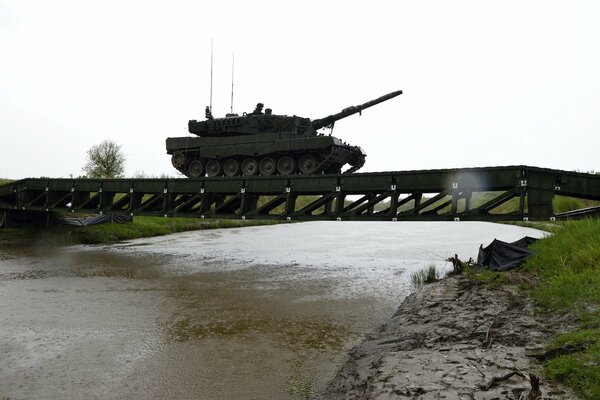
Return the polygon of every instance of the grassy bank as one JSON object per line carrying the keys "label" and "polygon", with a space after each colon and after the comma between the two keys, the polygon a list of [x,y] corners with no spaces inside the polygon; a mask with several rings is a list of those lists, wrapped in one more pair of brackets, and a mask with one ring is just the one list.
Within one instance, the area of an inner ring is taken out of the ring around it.
{"label": "grassy bank", "polygon": [[571,314],[577,319],[578,325],[576,329],[556,337],[550,345],[549,349],[579,348],[583,350],[550,359],[546,364],[545,371],[548,377],[565,383],[586,399],[600,399],[600,220],[585,220],[569,222],[554,230],[554,235],[535,244],[531,248],[537,252],[526,264],[525,270],[535,276],[535,283],[529,292],[543,312],[554,314]]}
{"label": "grassy bank", "polygon": [[600,220],[586,220],[547,225],[541,228],[552,232],[552,236],[537,242],[530,248],[537,253],[528,260],[522,270],[517,272],[501,273],[486,270],[474,272],[468,271],[476,279],[495,285],[516,285],[521,287],[534,301],[540,314],[550,323],[557,320],[573,321],[574,328],[555,337],[547,346],[547,354],[552,355],[544,362],[546,377],[563,383],[570,387],[580,396],[585,399],[600,399]]}
{"label": "grassy bank", "polygon": [[246,226],[267,225],[278,223],[278,221],[246,220],[206,220],[194,218],[173,218],[149,217],[135,217],[133,223],[121,224],[109,224],[90,226],[80,228],[70,229],[69,233],[78,243],[93,244],[111,243],[144,237],[149,237],[165,235],[179,232],[188,231],[209,229],[242,227]]}
{"label": "grassy bank", "polygon": [[217,220],[189,218],[135,217],[133,223],[95,225],[83,227],[60,226],[42,230],[27,228],[9,228],[0,230],[0,245],[11,245],[16,246],[25,245],[33,241],[51,243],[59,245],[80,244],[106,244],[138,238],[164,235],[186,231],[222,228],[229,228],[260,225],[267,225],[279,223],[279,221],[247,220]]}

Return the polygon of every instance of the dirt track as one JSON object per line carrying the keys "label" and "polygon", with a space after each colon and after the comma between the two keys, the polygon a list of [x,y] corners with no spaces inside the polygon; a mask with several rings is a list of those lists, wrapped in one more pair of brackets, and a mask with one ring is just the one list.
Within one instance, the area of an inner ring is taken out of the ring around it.
{"label": "dirt track", "polygon": [[[348,361],[328,386],[326,398],[337,399],[397,399],[408,398],[431,399],[524,399],[532,385],[524,377],[531,372],[539,376],[542,368],[531,355],[541,353],[543,345],[554,332],[561,329],[562,322],[536,319],[530,302],[510,288],[478,284],[463,276],[450,278],[427,286],[405,299],[394,316],[376,332],[368,336],[364,342],[352,350]],[[575,398],[571,393],[554,383],[541,380],[542,398],[565,399]],[[516,371],[510,378],[492,383],[495,378],[504,377]]]}

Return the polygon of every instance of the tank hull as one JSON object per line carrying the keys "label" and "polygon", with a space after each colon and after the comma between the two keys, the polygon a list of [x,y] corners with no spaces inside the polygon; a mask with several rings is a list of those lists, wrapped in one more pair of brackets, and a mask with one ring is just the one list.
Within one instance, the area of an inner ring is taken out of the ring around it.
{"label": "tank hull", "polygon": [[[172,155],[173,166],[183,174],[189,177],[251,175],[289,175],[299,173],[311,174],[332,173],[339,173],[345,165],[350,165],[350,172],[356,171],[364,164],[365,154],[360,148],[346,144],[336,137],[323,135],[301,137],[286,135],[279,132],[260,135],[231,137],[185,137],[167,138],[166,143],[167,153]],[[261,163],[275,165],[275,168],[259,168]]]}

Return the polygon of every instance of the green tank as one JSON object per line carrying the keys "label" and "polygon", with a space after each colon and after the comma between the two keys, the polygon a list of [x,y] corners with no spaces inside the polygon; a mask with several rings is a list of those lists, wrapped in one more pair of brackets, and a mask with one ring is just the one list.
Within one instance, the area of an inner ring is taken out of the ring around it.
{"label": "green tank", "polygon": [[335,137],[317,132],[323,128],[333,128],[335,122],[399,95],[403,92],[396,91],[358,106],[351,106],[338,113],[316,120],[296,116],[276,115],[268,108],[263,111],[263,104],[259,102],[254,111],[240,116],[236,114],[227,114],[225,118],[213,118],[209,108],[206,109],[206,120],[202,121],[190,120],[188,124],[189,132],[198,137],[183,137],[167,138],[166,143],[167,154],[172,155],[172,164],[178,171],[191,178],[222,176],[234,176],[312,174],[340,173],[345,165],[351,166],[343,173],[353,173],[364,165],[366,153],[359,147],[350,145]]}

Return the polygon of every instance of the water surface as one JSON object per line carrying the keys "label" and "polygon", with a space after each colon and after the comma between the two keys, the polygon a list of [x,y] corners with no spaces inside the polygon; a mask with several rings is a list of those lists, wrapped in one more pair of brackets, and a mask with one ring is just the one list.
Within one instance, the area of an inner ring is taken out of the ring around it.
{"label": "water surface", "polygon": [[540,237],[543,232],[515,226],[473,222],[447,223],[411,222],[314,222],[190,232],[108,246],[77,246],[56,250],[42,245],[26,250],[0,249],[0,397],[62,399],[96,398],[107,399],[235,399],[300,398],[304,393],[321,390],[343,361],[347,351],[369,332],[387,319],[411,290],[410,273],[432,264],[448,268],[444,259],[457,253],[462,259],[475,258],[479,244],[487,244],[494,238],[511,241],[526,235]]}

